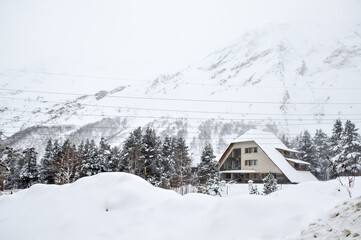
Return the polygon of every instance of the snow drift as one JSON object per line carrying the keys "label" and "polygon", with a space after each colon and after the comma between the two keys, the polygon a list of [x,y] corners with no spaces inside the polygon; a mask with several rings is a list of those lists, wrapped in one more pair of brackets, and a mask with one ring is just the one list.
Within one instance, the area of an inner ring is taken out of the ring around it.
{"label": "snow drift", "polygon": [[[72,184],[60,186],[38,184],[15,194],[0,197],[0,226],[1,238],[9,240],[30,239],[155,239],[270,239],[295,238],[300,235],[301,230],[305,228],[321,214],[325,214],[336,205],[348,199],[348,193],[338,186],[337,181],[321,182],[310,182],[291,186],[268,196],[240,195],[235,195],[222,198],[198,194],[179,195],[175,192],[154,187],[139,177],[123,173],[106,173],[80,179]],[[354,189],[355,198],[361,194],[361,189]],[[361,183],[361,179],[357,179],[356,186]]]}

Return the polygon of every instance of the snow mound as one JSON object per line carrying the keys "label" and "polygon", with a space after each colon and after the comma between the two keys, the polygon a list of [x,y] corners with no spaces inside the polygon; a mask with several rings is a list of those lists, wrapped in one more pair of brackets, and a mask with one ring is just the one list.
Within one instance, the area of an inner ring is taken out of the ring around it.
{"label": "snow mound", "polygon": [[325,216],[310,224],[307,229],[303,230],[299,239],[313,239],[317,238],[322,239],[361,239],[361,197],[357,197],[359,198],[349,200],[340,205],[338,205]]}
{"label": "snow mound", "polygon": [[[225,198],[213,197],[200,194],[190,194],[182,196],[170,190],[166,190],[154,187],[139,177],[124,173],[104,173],[90,177],[82,178],[74,183],[60,186],[38,184],[17,193],[0,197],[0,225],[1,239],[11,240],[26,239],[46,240],[50,238],[55,240],[88,239],[140,239],[144,240],[151,239],[161,240],[180,239],[239,239],[241,235],[243,239],[284,239],[288,237],[298,237],[302,230],[321,215],[348,199],[347,192],[339,188],[337,181],[321,182],[312,182],[296,185],[289,185],[282,190],[268,196],[258,196],[245,194],[235,195]],[[360,196],[361,192],[355,188],[354,196]],[[361,183],[361,177],[356,180],[356,186]]]}

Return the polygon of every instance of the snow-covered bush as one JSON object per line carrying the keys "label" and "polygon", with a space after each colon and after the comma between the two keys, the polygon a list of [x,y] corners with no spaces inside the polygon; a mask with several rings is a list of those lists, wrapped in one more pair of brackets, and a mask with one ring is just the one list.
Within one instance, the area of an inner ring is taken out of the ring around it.
{"label": "snow-covered bush", "polygon": [[249,194],[254,195],[260,195],[260,191],[259,193],[258,189],[256,185],[252,185],[251,190],[250,188]]}

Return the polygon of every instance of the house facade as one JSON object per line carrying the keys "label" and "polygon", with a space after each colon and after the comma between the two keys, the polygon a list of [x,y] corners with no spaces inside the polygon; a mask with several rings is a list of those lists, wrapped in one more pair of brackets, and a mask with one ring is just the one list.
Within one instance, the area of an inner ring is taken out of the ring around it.
{"label": "house facade", "polygon": [[252,179],[255,182],[262,182],[262,180],[270,171],[276,178],[279,183],[297,183],[307,181],[314,181],[318,180],[309,172],[309,163],[297,159],[296,155],[297,151],[288,148],[272,133],[256,130],[249,130],[248,132],[231,142],[219,160],[219,165],[221,177],[221,180],[243,182],[247,182]]}

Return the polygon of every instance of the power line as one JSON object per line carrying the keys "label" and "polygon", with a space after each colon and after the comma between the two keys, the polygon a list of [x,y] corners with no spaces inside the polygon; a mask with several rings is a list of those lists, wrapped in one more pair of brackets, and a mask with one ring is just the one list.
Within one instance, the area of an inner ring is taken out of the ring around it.
{"label": "power line", "polygon": [[[242,115],[264,115],[281,116],[285,116],[285,114],[269,113],[258,113],[236,112],[231,112],[209,111],[187,110],[166,109],[148,108],[130,107],[126,107],[111,105],[102,105],[81,103],[82,106],[96,107],[109,108],[117,109],[140,110],[148,111],[173,112],[192,113],[217,114]],[[50,103],[59,104],[71,104],[71,102],[52,101],[36,99],[28,99],[20,98],[6,97],[0,96],[0,98],[14,100],[34,102]],[[361,116],[361,113],[339,114],[324,114],[320,115],[314,114],[301,113],[297,114],[288,114],[286,115],[295,116],[321,116],[323,117],[327,115],[328,116],[354,116],[356,115]]]}
{"label": "power line", "polygon": [[[8,68],[0,67],[0,69],[16,72],[27,73],[41,74],[46,75],[51,75],[63,77],[69,77],[93,79],[104,79],[124,81],[128,81],[141,82],[152,83],[154,80],[150,80],[135,78],[129,78],[109,76],[96,76],[83,74],[61,73],[52,72],[44,71],[36,71],[32,70],[20,69]],[[216,84],[197,82],[187,82],[186,81],[177,84],[188,85],[211,86],[217,86],[224,85],[230,87],[248,88],[265,89],[284,89],[283,87],[267,86],[256,86],[229,84]],[[309,88],[291,87],[291,89],[295,89],[304,90],[308,89],[329,90],[360,90],[361,88],[355,88],[349,87],[351,88],[341,87],[317,87]]]}
{"label": "power line", "polygon": [[[257,135],[260,136],[267,136],[265,137],[254,137],[253,139],[260,140],[258,139],[271,140],[275,138],[273,137],[269,137],[269,135]],[[64,134],[63,136],[77,137],[85,134],[80,134],[74,133],[72,134]],[[47,133],[37,133],[34,135],[41,136],[54,136],[53,134]],[[214,139],[235,139],[238,137],[223,137],[219,136],[221,137],[214,137]],[[101,135],[101,137],[110,138],[118,137],[115,135]],[[199,134],[202,132],[186,132],[187,134],[191,133],[192,134]],[[201,138],[195,137],[193,137],[191,138],[188,139],[199,139]],[[209,139],[209,138],[202,137],[201,139]],[[217,136],[217,134],[211,134],[209,135]],[[224,134],[227,135],[232,135],[230,134]],[[19,132],[15,132],[13,133],[17,133]]]}
{"label": "power line", "polygon": [[[122,131],[125,130],[134,129],[132,130],[139,128],[137,127],[126,127],[122,126],[116,127],[96,126],[78,125],[46,125],[43,124],[39,125],[34,125],[16,132],[11,132],[7,131],[6,133],[17,133],[21,131],[25,131],[30,128],[49,127],[65,128],[70,127],[79,127],[79,129],[75,129],[75,131],[87,130],[92,129],[117,129]],[[170,131],[181,132],[183,131],[187,133],[200,133],[203,131],[199,129],[199,126],[191,126],[187,125],[186,129],[174,129],[170,127],[145,126],[141,128],[145,128],[149,127],[153,129],[162,129],[165,131]],[[2,129],[17,129],[20,127],[12,127],[8,126],[4,128]],[[267,126],[269,125],[265,125],[247,124],[246,126]],[[188,129],[198,129],[199,131],[196,132],[188,131]],[[289,133],[286,135],[292,135],[296,136],[300,134],[298,133]],[[20,121],[24,123],[28,122],[32,122],[36,123],[38,122],[32,121]],[[222,128],[221,130],[213,133],[215,134],[219,134],[216,132],[222,132]],[[259,134],[255,133],[254,135],[266,135],[264,134]],[[239,130],[235,132],[243,132]],[[233,134],[231,133],[224,133],[227,134]],[[234,129],[230,130],[234,132]],[[5,119],[8,120],[13,120],[11,119]],[[4,119],[5,118],[0,118],[0,119]],[[82,134],[80,133],[75,133],[78,134]],[[267,133],[266,136],[268,136]]]}
{"label": "power line", "polygon": [[129,78],[120,77],[106,76],[97,76],[81,74],[80,74],[58,73],[45,71],[36,71],[32,70],[18,69],[6,68],[0,67],[2,69],[16,72],[27,73],[31,73],[48,75],[52,75],[66,77],[86,78],[89,79],[103,79],[116,80],[127,81],[146,82],[150,82],[150,80],[141,79]]}
{"label": "power line", "polygon": [[[89,127],[82,125],[46,125],[40,124],[38,125],[34,125],[29,127],[29,128],[34,127],[78,127],[76,126],[86,129],[119,129],[116,127]],[[333,122],[327,122],[325,123],[297,123],[292,124],[292,123],[287,124],[283,124],[277,123],[277,126],[312,126],[327,125],[331,125],[335,123]],[[274,126],[271,124],[276,124],[274,123],[263,124],[251,123],[243,123],[245,127],[249,126],[250,127],[265,127]],[[10,127],[8,126],[4,128],[6,129],[7,128],[13,129],[17,129],[20,127]],[[358,121],[354,121],[354,123],[361,123]]]}
{"label": "power line", "polygon": [[[110,98],[131,99],[146,100],[169,101],[194,102],[220,103],[227,103],[250,104],[280,104],[280,102],[260,101],[251,101],[229,100],[223,100],[201,99],[179,98],[169,98],[151,97],[129,96],[124,96],[114,95],[108,96],[108,95],[103,98]],[[331,103],[327,102],[285,102],[284,105],[360,105],[361,102],[335,102]],[[94,95],[81,94],[73,93],[57,92],[28,90],[4,88],[0,88],[1,91],[18,91],[35,93],[48,94],[64,95],[83,96],[96,96]]]}
{"label": "power line", "polygon": [[[36,136],[30,137],[21,137],[20,141],[21,140],[25,139],[28,140],[28,139],[33,140],[37,139],[38,140],[47,140],[53,138],[55,139],[60,138],[69,138],[73,139],[78,137],[80,137],[75,134],[73,135],[63,135],[58,137],[54,137],[54,135],[48,134],[37,134]],[[228,140],[235,140],[238,138],[236,137],[208,137],[210,138],[204,137],[199,138],[197,137],[183,137],[183,139],[188,140],[221,140],[219,139]],[[102,137],[110,139],[119,137],[120,136],[112,135],[101,135],[97,137]],[[274,140],[274,138],[252,138],[255,140]],[[270,142],[266,144],[279,144],[279,142]],[[95,136],[90,136],[90,138],[84,138],[86,139],[90,139]],[[48,136],[50,137],[45,137]]]}
{"label": "power line", "polygon": [[[276,121],[320,121],[317,119],[291,119],[287,118],[287,119],[282,118],[276,119],[277,118],[272,119],[252,118],[218,118],[196,117],[187,117],[181,116],[183,117],[161,116],[150,116],[134,115],[130,115],[108,114],[94,114],[80,113],[82,114],[76,113],[77,114],[71,113],[62,113],[62,115],[67,116],[72,116],[76,115],[76,116],[109,117],[134,118],[151,119],[183,119],[183,118],[191,120],[208,120],[212,119],[220,121],[265,121],[269,120]],[[12,112],[29,113],[33,113],[33,111],[32,111],[6,109],[5,108],[4,112]],[[49,115],[49,113],[43,112],[36,112],[33,114],[40,114]],[[352,119],[348,118],[349,119],[339,119],[342,120],[361,120],[361,118]],[[334,120],[336,119],[322,119],[323,121]]]}

